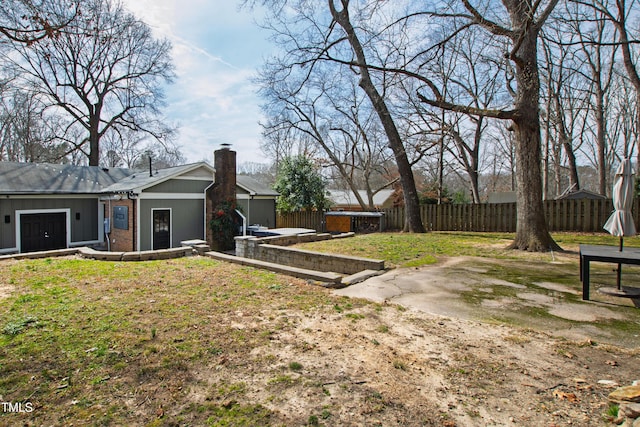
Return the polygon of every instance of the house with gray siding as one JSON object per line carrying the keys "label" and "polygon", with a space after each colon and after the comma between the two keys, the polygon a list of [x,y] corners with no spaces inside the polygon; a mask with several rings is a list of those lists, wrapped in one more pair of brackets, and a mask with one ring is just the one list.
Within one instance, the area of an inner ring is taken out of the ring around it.
{"label": "house with gray siding", "polygon": [[[216,171],[208,162],[201,162],[164,169],[143,171],[117,168],[106,168],[87,166],[0,162],[0,254],[58,249],[80,246],[89,246],[112,251],[138,251],[179,247],[182,240],[207,239],[207,200],[213,188],[228,177],[235,180],[235,152],[226,149],[216,151],[215,155],[231,156],[233,172]],[[247,177],[239,177],[235,184],[237,201],[249,224],[257,223],[274,227],[276,192]]]}
{"label": "house with gray siding", "polygon": [[100,198],[107,208],[105,228],[107,235],[107,249],[115,251],[130,251],[163,249],[180,246],[181,241],[195,239],[204,239],[206,234],[205,211],[206,190],[214,183],[214,168],[205,161],[181,166],[152,171],[138,171],[123,179],[103,189]]}
{"label": "house with gray siding", "polygon": [[28,252],[91,245],[98,245],[104,241],[104,234],[102,225],[104,218],[104,210],[100,200],[100,193],[102,189],[128,176],[128,170],[116,168],[108,169],[81,166],[6,162],[0,162],[0,253]]}

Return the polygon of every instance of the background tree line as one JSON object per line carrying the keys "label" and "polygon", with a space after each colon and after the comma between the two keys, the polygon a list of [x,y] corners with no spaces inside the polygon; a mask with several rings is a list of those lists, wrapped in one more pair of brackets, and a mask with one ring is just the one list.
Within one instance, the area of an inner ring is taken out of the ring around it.
{"label": "background tree line", "polygon": [[170,42],[153,38],[150,28],[123,8],[119,2],[110,0],[10,0],[0,3],[0,160],[31,162],[53,162],[132,167],[149,154],[164,164],[175,164],[183,159],[174,141],[175,126],[167,124],[161,113],[164,97],[162,85],[171,82],[174,77]]}
{"label": "background tree line", "polygon": [[[264,150],[277,161],[291,154],[304,154],[332,170],[325,175],[340,178],[346,188],[366,188],[369,193],[400,182],[408,212],[417,211],[416,183],[425,180],[441,196],[447,185],[462,183],[470,201],[481,202],[490,190],[517,190],[519,223],[513,248],[543,250],[556,246],[546,230],[541,200],[585,187],[605,195],[610,193],[612,171],[622,157],[638,157],[640,80],[637,71],[638,38],[637,1],[595,2],[549,0],[545,1],[514,0],[479,2],[460,0],[429,2],[366,0],[328,0],[314,3],[303,0],[260,2],[269,12],[262,25],[271,30],[273,39],[283,53],[267,60],[259,76],[264,101]],[[422,231],[409,217],[409,229]]]}

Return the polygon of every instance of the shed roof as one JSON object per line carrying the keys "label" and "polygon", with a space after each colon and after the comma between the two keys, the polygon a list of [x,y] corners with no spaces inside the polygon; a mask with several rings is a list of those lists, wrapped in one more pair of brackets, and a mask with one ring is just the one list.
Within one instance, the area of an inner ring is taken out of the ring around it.
{"label": "shed roof", "polygon": [[[353,191],[347,190],[330,189],[328,191],[330,200],[337,206],[359,206],[358,201]],[[373,199],[374,206],[382,206],[393,195],[393,190],[389,189],[383,189],[374,194]],[[367,192],[364,190],[358,190],[358,193],[363,200],[367,203],[368,199]]]}
{"label": "shed roof", "polygon": [[567,191],[556,198],[556,200],[575,199],[593,199],[597,200],[598,199],[602,200],[606,199],[606,196],[584,189],[572,191]]}
{"label": "shed roof", "polygon": [[0,162],[0,194],[94,194],[99,192],[105,187],[113,184],[129,176],[133,171],[121,168],[105,168],[94,166],[85,166],[39,163]]}

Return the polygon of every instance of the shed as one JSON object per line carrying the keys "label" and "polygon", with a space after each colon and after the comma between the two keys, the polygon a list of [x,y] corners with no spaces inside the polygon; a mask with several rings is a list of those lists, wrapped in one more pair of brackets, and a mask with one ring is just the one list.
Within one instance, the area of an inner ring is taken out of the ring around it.
{"label": "shed", "polygon": [[556,200],[562,200],[581,199],[604,200],[606,199],[606,197],[598,193],[583,189],[573,191],[567,191],[556,198]]}
{"label": "shed", "polygon": [[488,194],[488,198],[487,203],[491,204],[506,203],[516,203],[517,199],[517,193],[514,191],[506,191],[504,192],[493,192]]}
{"label": "shed", "polygon": [[332,233],[355,232],[362,233],[377,232],[384,231],[384,214],[380,212],[341,211],[330,211],[325,213],[326,231]]}

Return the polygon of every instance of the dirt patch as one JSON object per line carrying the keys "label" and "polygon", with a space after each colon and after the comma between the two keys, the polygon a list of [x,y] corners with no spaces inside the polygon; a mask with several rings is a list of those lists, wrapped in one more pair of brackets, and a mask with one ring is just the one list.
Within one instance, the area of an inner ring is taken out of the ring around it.
{"label": "dirt patch", "polygon": [[14,289],[14,287],[9,285],[0,284],[0,300],[7,298],[13,293]]}
{"label": "dirt patch", "polygon": [[[286,425],[300,425],[296,414],[316,413],[321,421],[322,407],[326,418],[321,425],[371,425],[446,426],[511,425],[601,426],[609,403],[606,398],[613,386],[598,383],[602,380],[625,385],[636,379],[636,358],[640,353],[593,345],[589,341],[573,342],[537,332],[431,315],[415,310],[405,311],[389,306],[381,310],[367,306],[352,312],[352,316],[319,314],[300,318],[291,313],[296,323],[295,329],[273,335],[269,345],[253,349],[251,355],[268,355],[273,361],[272,369],[256,373],[251,377],[249,399],[257,401],[271,400],[270,406],[283,414]],[[247,376],[234,374],[232,368],[210,369],[212,383],[247,381]],[[293,373],[289,367],[291,362],[298,362],[303,368]]]}
{"label": "dirt patch", "polygon": [[[542,281],[523,284],[486,276],[496,266],[491,262],[458,256],[438,265],[415,269],[401,269],[337,292],[341,295],[358,296],[411,307],[416,313],[428,313],[437,317],[432,320],[415,314],[422,325],[432,325],[419,333],[404,328],[395,320],[394,332],[407,340],[401,344],[415,365],[425,364],[438,372],[436,387],[416,387],[416,394],[431,402],[438,402],[442,425],[602,425],[608,405],[606,395],[619,384],[626,385],[639,378],[631,355],[640,352],[640,311],[596,302],[571,302],[582,294],[576,287],[548,281]],[[529,310],[523,323],[527,329],[493,325],[473,320],[491,319],[496,313],[519,324],[523,319],[518,314],[525,307]],[[625,346],[630,350],[619,349],[614,346],[596,346],[594,339]],[[501,296],[504,289],[514,289],[513,296]],[[627,326],[609,325],[610,320],[625,322]],[[559,261],[554,264],[567,267],[567,263]],[[412,381],[420,382],[418,374]]]}
{"label": "dirt patch", "polygon": [[603,319],[616,319],[621,320],[626,319],[624,315],[611,309],[600,307],[592,307],[589,311],[584,310],[582,305],[574,304],[563,304],[557,307],[550,307],[549,313],[555,316],[561,317],[565,319],[586,322],[594,322]]}

